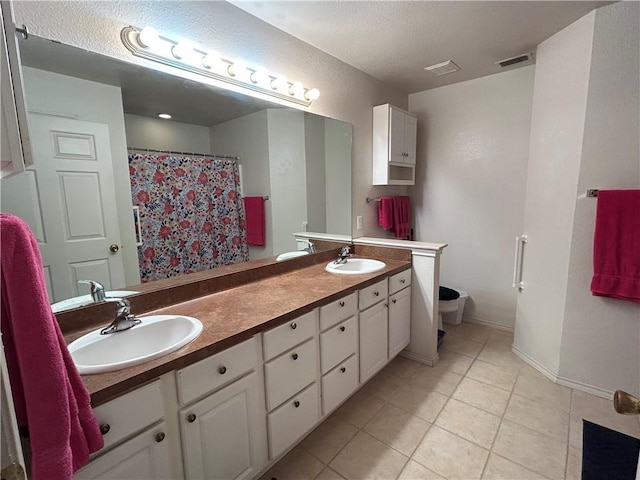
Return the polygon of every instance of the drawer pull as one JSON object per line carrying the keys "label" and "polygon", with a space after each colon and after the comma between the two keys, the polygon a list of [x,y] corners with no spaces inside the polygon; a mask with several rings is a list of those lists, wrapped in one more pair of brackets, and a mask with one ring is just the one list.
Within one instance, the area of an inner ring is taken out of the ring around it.
{"label": "drawer pull", "polygon": [[100,431],[102,435],[106,435],[110,430],[110,425],[108,424],[101,424],[99,427]]}
{"label": "drawer pull", "polygon": [[406,282],[404,278],[402,279],[400,279],[400,283],[403,284]]}
{"label": "drawer pull", "polygon": [[344,373],[346,372],[346,367],[341,367],[340,370],[343,374]]}
{"label": "drawer pull", "polygon": [[344,301],[340,301],[339,303],[340,307],[344,307],[345,306],[345,302]]}
{"label": "drawer pull", "polygon": [[291,328],[295,330],[297,328],[297,324],[296,322],[292,322],[290,326],[291,326]]}
{"label": "drawer pull", "polygon": [[346,329],[346,327],[344,326],[342,326],[339,328],[341,332],[344,332]]}
{"label": "drawer pull", "polygon": [[227,370],[226,366],[221,366],[218,371],[219,371],[219,374],[224,375],[227,371]]}
{"label": "drawer pull", "polygon": [[195,422],[196,418],[196,415],[192,413],[187,416],[187,420],[190,424],[191,423]]}
{"label": "drawer pull", "polygon": [[293,353],[292,355],[292,359],[295,360],[297,360],[299,357],[297,353]]}
{"label": "drawer pull", "polygon": [[300,401],[296,400],[293,404],[295,408],[298,408],[300,405]]}
{"label": "drawer pull", "polygon": [[165,438],[165,433],[163,432],[158,432],[155,437],[155,441],[159,443],[163,441]]}
{"label": "drawer pull", "polygon": [[394,304],[398,303],[397,302],[397,299],[393,299],[392,302]]}
{"label": "drawer pull", "polygon": [[375,291],[374,294],[374,296],[378,297],[380,294],[380,292],[379,291]]}

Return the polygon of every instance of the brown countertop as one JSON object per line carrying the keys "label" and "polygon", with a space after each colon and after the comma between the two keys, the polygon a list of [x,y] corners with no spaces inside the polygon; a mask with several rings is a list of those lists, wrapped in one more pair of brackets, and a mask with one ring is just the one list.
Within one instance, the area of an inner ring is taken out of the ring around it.
{"label": "brown countertop", "polygon": [[[88,389],[94,406],[105,402],[163,374],[187,366],[241,342],[260,332],[276,326],[352,292],[375,283],[385,277],[410,268],[412,262],[405,260],[394,260],[385,258],[386,268],[370,274],[344,275],[331,274],[324,270],[325,262],[256,281],[164,308],[150,313],[183,315],[195,317],[203,323],[203,331],[197,339],[173,353],[143,364],[114,372],[82,376],[83,382]],[[68,343],[97,327],[71,332],[65,336]]]}

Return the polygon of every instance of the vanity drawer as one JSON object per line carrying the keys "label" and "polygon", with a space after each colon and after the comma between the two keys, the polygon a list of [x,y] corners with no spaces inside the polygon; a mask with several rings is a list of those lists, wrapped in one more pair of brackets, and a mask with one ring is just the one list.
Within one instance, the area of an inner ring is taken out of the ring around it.
{"label": "vanity drawer", "polygon": [[255,368],[257,363],[257,346],[255,337],[178,371],[177,372],[177,388],[180,405],[184,405],[234,380],[243,374]]}
{"label": "vanity drawer", "polygon": [[361,311],[366,309],[384,299],[388,296],[388,282],[386,277],[385,279],[361,290],[358,291],[359,299],[359,308]]}
{"label": "vanity drawer", "polygon": [[299,439],[303,435],[316,424],[318,420],[318,391],[317,384],[314,383],[305,390],[294,397],[272,413],[268,414],[268,430],[270,459],[274,459]]}
{"label": "vanity drawer", "polygon": [[411,285],[412,270],[408,269],[389,277],[389,293],[390,295],[395,293],[406,287]]}
{"label": "vanity drawer", "polygon": [[322,410],[324,416],[330,412],[354,392],[358,385],[358,359],[357,355],[353,355],[332,371],[322,377]]}
{"label": "vanity drawer", "polygon": [[265,378],[267,409],[270,411],[314,381],[316,377],[317,352],[315,339],[312,339],[280,356],[265,365]]}
{"label": "vanity drawer", "polygon": [[264,359],[267,361],[286,351],[312,337],[315,332],[315,326],[316,310],[314,310],[294,320],[265,332],[263,336]]}
{"label": "vanity drawer", "polygon": [[159,380],[137,389],[93,409],[100,428],[103,433],[104,447],[105,449],[133,434],[146,428],[164,417],[164,410],[161,383]]}
{"label": "vanity drawer", "polygon": [[320,330],[323,331],[327,329],[357,313],[357,292],[353,292],[353,293],[341,299],[324,306],[320,307]]}
{"label": "vanity drawer", "polygon": [[357,328],[358,324],[356,315],[325,332],[320,335],[321,368],[322,374],[326,373],[339,363],[349,356],[357,351],[358,343],[358,335]]}

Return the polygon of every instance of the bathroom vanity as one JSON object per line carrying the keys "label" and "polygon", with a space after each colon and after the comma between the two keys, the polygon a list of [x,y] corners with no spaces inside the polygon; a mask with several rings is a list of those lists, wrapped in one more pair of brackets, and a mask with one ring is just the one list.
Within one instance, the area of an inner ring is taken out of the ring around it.
{"label": "bathroom vanity", "polygon": [[[171,306],[154,312],[194,316],[202,321],[205,330],[198,339],[174,353],[148,363],[116,372],[82,377],[90,391],[106,445],[74,478],[254,478],[278,460],[403,349],[410,341],[411,256],[400,250],[397,259],[384,258],[385,268],[375,273],[356,275],[337,275],[324,271],[326,260]],[[83,332],[68,333],[67,339],[72,340]]]}

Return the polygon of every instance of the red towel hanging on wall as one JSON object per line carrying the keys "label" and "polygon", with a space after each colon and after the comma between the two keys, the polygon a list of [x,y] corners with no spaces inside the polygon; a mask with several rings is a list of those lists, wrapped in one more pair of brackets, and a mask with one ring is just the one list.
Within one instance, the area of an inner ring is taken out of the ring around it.
{"label": "red towel hanging on wall", "polygon": [[384,230],[391,230],[393,227],[393,197],[381,197],[378,204],[379,224]]}
{"label": "red towel hanging on wall", "polygon": [[640,304],[640,190],[600,190],[598,194],[593,256],[594,272],[591,284],[592,295],[605,296],[627,300]]}
{"label": "red towel hanging on wall", "polygon": [[248,245],[257,246],[265,246],[265,222],[264,199],[262,196],[248,196],[243,198],[244,202],[246,218],[247,238]]}
{"label": "red towel hanging on wall", "polygon": [[406,196],[394,196],[393,201],[394,232],[396,238],[401,239],[407,239],[410,235],[410,197]]}

